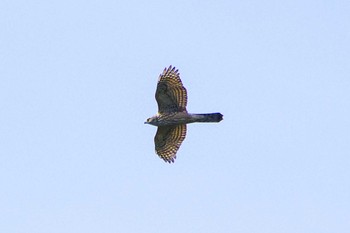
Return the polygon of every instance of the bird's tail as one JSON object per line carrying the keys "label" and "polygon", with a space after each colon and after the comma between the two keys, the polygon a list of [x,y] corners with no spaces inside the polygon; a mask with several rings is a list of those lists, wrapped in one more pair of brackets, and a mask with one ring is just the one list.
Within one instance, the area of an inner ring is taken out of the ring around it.
{"label": "bird's tail", "polygon": [[223,115],[220,113],[211,113],[207,114],[193,114],[193,115],[196,120],[195,122],[221,122],[219,121],[223,120]]}

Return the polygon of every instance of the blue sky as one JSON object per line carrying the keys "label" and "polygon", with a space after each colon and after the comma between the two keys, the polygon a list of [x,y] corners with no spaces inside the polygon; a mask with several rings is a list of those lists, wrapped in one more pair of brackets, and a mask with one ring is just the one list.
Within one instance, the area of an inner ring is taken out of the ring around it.
{"label": "blue sky", "polygon": [[[350,226],[350,30],[350,3],[346,1],[72,1],[1,1],[0,6],[0,132],[0,232],[32,232],[165,232],[243,232],[271,233],[350,232]],[[174,164],[165,164],[154,152],[153,138],[157,128],[142,123],[158,111],[154,96],[158,75],[170,64],[178,68],[189,95],[188,112],[222,112],[225,120],[217,124],[193,124],[188,126],[188,133]]]}

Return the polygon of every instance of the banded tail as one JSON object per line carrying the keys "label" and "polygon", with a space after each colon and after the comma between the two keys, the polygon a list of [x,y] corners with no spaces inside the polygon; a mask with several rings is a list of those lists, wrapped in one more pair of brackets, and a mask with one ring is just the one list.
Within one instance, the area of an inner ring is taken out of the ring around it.
{"label": "banded tail", "polygon": [[195,122],[221,122],[219,121],[223,120],[223,115],[220,113],[211,113],[207,114],[191,114],[192,116],[195,120]]}

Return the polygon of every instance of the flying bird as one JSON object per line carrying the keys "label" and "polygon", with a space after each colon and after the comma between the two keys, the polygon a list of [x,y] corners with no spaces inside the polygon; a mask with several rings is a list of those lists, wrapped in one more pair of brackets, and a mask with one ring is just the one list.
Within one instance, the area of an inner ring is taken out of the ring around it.
{"label": "flying bird", "polygon": [[156,152],[160,158],[169,163],[175,162],[176,154],[181,144],[184,140],[186,136],[186,124],[197,122],[219,122],[223,119],[223,115],[220,113],[194,114],[188,113],[186,109],[187,103],[187,90],[183,85],[178,70],[170,65],[169,67],[164,69],[163,73],[159,75],[155,96],[158,106],[158,112],[155,116],[148,118],[145,124],[153,125],[158,127],[154,140]]}

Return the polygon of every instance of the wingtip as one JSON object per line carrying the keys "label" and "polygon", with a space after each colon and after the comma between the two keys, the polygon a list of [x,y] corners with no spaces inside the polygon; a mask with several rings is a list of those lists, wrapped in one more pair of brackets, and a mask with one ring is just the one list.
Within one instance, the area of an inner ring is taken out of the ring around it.
{"label": "wingtip", "polygon": [[177,69],[176,68],[176,67],[172,65],[169,65],[168,69],[166,66],[164,69],[164,71],[173,71],[177,72],[179,70]]}
{"label": "wingtip", "polygon": [[176,156],[172,157],[164,158],[166,157],[161,158],[165,161],[164,162],[171,164],[175,162]]}

